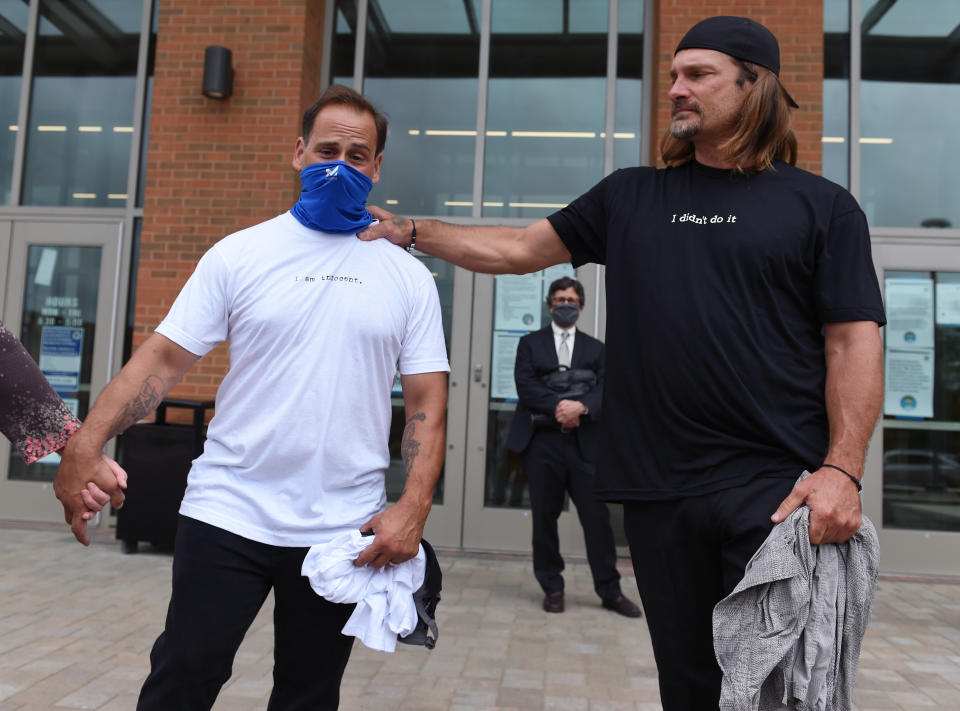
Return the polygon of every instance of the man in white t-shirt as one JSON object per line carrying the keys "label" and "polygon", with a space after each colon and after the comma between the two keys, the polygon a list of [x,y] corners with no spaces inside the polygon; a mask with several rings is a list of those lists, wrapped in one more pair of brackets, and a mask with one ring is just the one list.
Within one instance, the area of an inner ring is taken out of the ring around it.
{"label": "man in white t-shirt", "polygon": [[[85,489],[107,440],[151,413],[192,364],[222,341],[229,341],[231,367],[219,388],[203,454],[193,464],[181,508],[173,567],[173,587],[166,625],[151,651],[151,671],[142,689],[137,709],[210,709],[230,673],[234,654],[271,588],[275,597],[275,650],[274,687],[268,710],[337,708],[340,681],[353,641],[339,633],[354,606],[334,604],[314,594],[300,567],[308,548],[349,530],[372,531],[374,539],[355,564],[381,567],[415,557],[443,461],[447,363],[437,291],[432,275],[419,260],[387,243],[362,243],[354,235],[373,219],[365,208],[367,192],[379,179],[387,121],[363,96],[346,87],[332,86],[305,113],[292,164],[301,172],[302,196],[289,212],[224,238],[203,256],[164,320],[102,393],[79,432],[65,450],[55,486],[78,540],[84,532],[83,510],[98,508],[105,501],[98,488]],[[407,477],[403,496],[387,508],[383,476],[390,460],[391,388],[399,370],[407,418],[401,448]]]}

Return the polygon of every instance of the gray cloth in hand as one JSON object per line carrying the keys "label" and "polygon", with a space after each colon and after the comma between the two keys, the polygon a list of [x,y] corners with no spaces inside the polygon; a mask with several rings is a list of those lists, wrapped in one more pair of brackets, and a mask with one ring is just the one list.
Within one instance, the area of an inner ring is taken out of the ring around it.
{"label": "gray cloth in hand", "polygon": [[804,505],[775,527],[748,564],[742,582],[713,609],[714,650],[723,674],[720,709],[734,711],[763,711],[784,708],[821,711],[850,710],[862,639],[869,619],[877,585],[879,550],[876,529],[865,516],[860,529],[849,541],[841,544],[811,545],[809,538],[809,508]]}

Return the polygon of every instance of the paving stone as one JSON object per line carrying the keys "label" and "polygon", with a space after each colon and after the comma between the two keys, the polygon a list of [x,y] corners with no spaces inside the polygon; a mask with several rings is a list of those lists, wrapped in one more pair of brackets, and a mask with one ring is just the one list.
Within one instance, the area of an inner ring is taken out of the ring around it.
{"label": "paving stone", "polygon": [[[399,645],[394,655],[374,652],[355,642],[342,687],[342,711],[508,711],[512,709],[556,711],[655,711],[660,709],[656,670],[645,620],[626,620],[601,608],[593,592],[588,565],[582,560],[566,561],[567,611],[551,616],[540,609],[542,597],[528,557],[439,551],[445,581],[438,616],[441,633],[436,650]],[[148,653],[162,628],[169,595],[171,556],[149,551],[124,556],[109,530],[96,530],[92,547],[82,549],[62,527],[29,527],[0,523],[0,711],[131,711],[149,667]],[[882,578],[863,648],[853,708],[858,711],[960,709],[960,584]],[[251,627],[234,663],[234,676],[223,689],[213,711],[263,711],[269,698],[272,666],[272,596]],[[624,591],[636,600],[636,587],[628,562],[622,561]]]}

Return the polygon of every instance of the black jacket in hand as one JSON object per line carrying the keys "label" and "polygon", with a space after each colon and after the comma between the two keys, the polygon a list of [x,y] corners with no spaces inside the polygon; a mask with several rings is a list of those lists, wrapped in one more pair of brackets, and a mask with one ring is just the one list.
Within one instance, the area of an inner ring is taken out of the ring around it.
{"label": "black jacket in hand", "polygon": [[[544,376],[557,370],[559,365],[552,327],[548,326],[519,339],[515,367],[515,378],[519,400],[507,440],[507,449],[516,452],[524,452],[536,431],[531,414],[548,415],[552,420],[557,405],[563,397],[544,382]],[[588,369],[596,373],[596,384],[584,395],[575,399],[587,406],[589,413],[580,417],[580,425],[571,436],[576,436],[583,456],[587,460],[593,461],[596,444],[596,426],[601,411],[604,374],[604,343],[577,329],[571,359],[571,369]]]}

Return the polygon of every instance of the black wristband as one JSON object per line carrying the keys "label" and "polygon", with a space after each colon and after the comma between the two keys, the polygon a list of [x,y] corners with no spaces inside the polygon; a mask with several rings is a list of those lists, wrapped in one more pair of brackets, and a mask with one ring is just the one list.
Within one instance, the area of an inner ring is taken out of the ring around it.
{"label": "black wristband", "polygon": [[417,233],[415,220],[411,218],[412,228],[411,243],[406,247],[407,251],[412,253],[415,249],[415,245]]}
{"label": "black wristband", "polygon": [[838,466],[827,463],[823,463],[821,467],[831,468],[840,472],[846,475],[854,483],[857,488],[858,492],[862,492],[862,485],[859,479],[854,476],[848,472]]}

